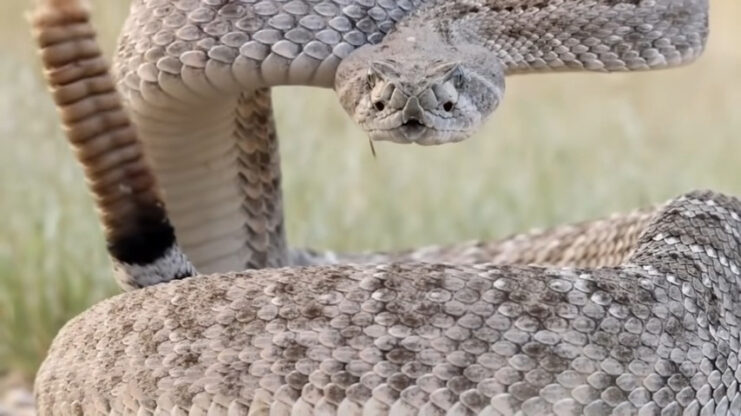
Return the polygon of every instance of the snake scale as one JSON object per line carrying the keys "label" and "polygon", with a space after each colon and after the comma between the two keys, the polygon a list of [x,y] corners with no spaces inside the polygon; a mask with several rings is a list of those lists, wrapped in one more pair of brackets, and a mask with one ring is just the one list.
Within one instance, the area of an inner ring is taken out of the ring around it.
{"label": "snake scale", "polygon": [[[431,144],[461,140],[476,130],[502,99],[505,75],[550,71],[621,71],[663,68],[693,61],[703,50],[707,34],[707,0],[472,0],[460,1],[378,0],[134,0],[115,55],[114,72],[160,186],[180,247],[200,273],[296,265],[284,239],[278,148],[269,99],[269,87],[295,84],[335,88],[345,109],[374,139]],[[142,262],[136,250],[128,250],[120,280],[131,287],[169,279],[156,273],[132,276],[127,265]],[[177,255],[167,251],[164,262],[170,264]]]}
{"label": "snake scale", "polygon": [[696,192],[678,198],[659,211],[644,231],[633,254],[618,267],[587,269],[495,265],[389,264],[373,266],[322,266],[260,270],[242,273],[191,278],[130,292],[102,302],[73,320],[59,333],[36,379],[36,393],[41,414],[344,415],[741,415],[741,366],[739,362],[741,274],[741,201],[709,192]]}
{"label": "snake scale", "polygon": [[[49,0],[36,13],[34,21],[49,80],[70,140],[84,166],[101,213],[112,258],[119,261],[144,236],[162,244],[172,262],[159,270],[181,280],[137,290],[103,301],[70,322],[59,334],[37,376],[36,395],[40,413],[49,414],[454,415],[737,414],[741,413],[739,342],[741,270],[741,201],[708,191],[689,193],[653,210],[516,237],[495,244],[459,246],[449,260],[486,260],[488,252],[500,264],[422,264],[414,260],[446,260],[445,251],[434,249],[375,257],[386,264],[297,267],[185,278],[195,272],[176,244],[153,174],[147,165],[139,136],[123,110],[94,39],[86,11],[73,1]],[[411,90],[389,80],[386,62],[374,82],[392,95],[380,98],[391,107],[403,97],[399,118],[417,117],[415,124],[425,124],[424,91],[404,97]],[[256,124],[268,132],[273,121],[258,109],[267,102],[263,92],[237,99],[238,135],[248,136]],[[446,96],[467,70],[448,66],[439,85],[429,87],[436,99]],[[151,277],[149,266],[129,264],[128,274]],[[275,153],[276,148],[243,143],[251,153]],[[595,266],[590,268],[525,266],[530,263]],[[696,10],[697,2],[672,2]],[[583,4],[624,4],[610,1]],[[526,6],[543,9],[543,2]]]}

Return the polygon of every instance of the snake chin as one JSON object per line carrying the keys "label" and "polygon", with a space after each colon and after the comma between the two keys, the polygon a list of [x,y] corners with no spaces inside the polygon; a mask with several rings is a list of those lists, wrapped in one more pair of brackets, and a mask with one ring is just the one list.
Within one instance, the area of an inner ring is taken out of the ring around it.
{"label": "snake chin", "polygon": [[387,129],[368,129],[368,133],[371,140],[378,141],[388,141],[401,144],[416,144],[426,146],[458,142],[464,140],[470,136],[470,132],[450,130],[443,131],[425,125],[419,122],[414,122],[401,125],[395,128]]}

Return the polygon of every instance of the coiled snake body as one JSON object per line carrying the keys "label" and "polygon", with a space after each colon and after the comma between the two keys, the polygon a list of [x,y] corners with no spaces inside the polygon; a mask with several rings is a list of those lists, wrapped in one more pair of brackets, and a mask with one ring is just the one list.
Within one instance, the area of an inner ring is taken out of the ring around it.
{"label": "coiled snake body", "polygon": [[100,303],[69,323],[58,336],[36,380],[36,394],[43,414],[460,415],[738,415],[741,411],[739,347],[741,314],[741,201],[708,192],[698,192],[681,197],[660,210],[644,231],[633,255],[619,266],[594,269],[552,268],[529,266],[403,264],[290,268],[192,278],[130,292]]}
{"label": "coiled snake body", "polygon": [[[133,291],[102,302],[71,321],[58,335],[36,378],[36,397],[41,414],[462,415],[741,414],[739,339],[741,272],[741,201],[711,192],[693,192],[648,212],[518,237],[496,244],[459,247],[453,257],[431,250],[370,258],[389,262],[379,265],[298,267],[194,277]],[[281,231],[274,135],[264,92],[224,94],[248,75],[256,87],[298,80],[291,74],[312,72],[315,81],[326,75],[326,60],[307,65],[308,46],[285,58],[286,43],[276,39],[248,73],[236,72],[254,46],[288,34],[291,29],[242,28],[244,37],[228,31],[252,20],[273,26],[289,20],[262,16],[299,15],[305,3],[242,2],[217,0],[137,1],[124,33],[117,69],[146,146],[153,153],[156,176],[149,169],[139,137],[122,108],[96,44],[86,11],[70,0],[46,0],[34,19],[47,73],[69,137],[83,164],[102,215],[111,254],[123,272],[125,285],[143,286],[195,273],[176,243],[155,183],[161,180],[176,227],[196,228],[208,248],[210,227],[185,223],[188,194],[176,184],[191,182],[210,209],[224,205],[227,221],[213,230],[229,230],[229,206],[258,219],[258,226],[237,229],[253,233],[249,259],[270,264],[290,261],[280,242]],[[677,63],[699,54],[705,36],[706,3],[681,1],[637,1],[441,3],[411,17],[449,8],[476,14],[482,6],[503,16],[527,17],[516,30],[502,23],[512,41],[492,46],[508,70],[588,66],[601,44],[605,62],[623,61],[626,68]],[[402,129],[428,128],[431,98],[453,97],[452,87],[477,73],[458,66],[426,91],[411,92],[385,62],[374,76],[369,98],[382,98],[399,119],[419,118]],[[540,40],[536,17],[557,16],[571,35],[550,52],[564,55],[560,65]],[[198,161],[220,154],[231,162],[214,171],[228,180],[231,167],[244,173],[219,199],[209,193],[215,177]],[[311,6],[329,21],[341,17],[358,27],[373,8],[407,3],[345,4],[341,16],[331,14],[329,2]],[[488,254],[498,262],[462,265],[406,263],[412,260],[483,260]],[[241,140],[242,159],[233,155],[234,142],[220,139],[224,134]],[[595,9],[631,26],[610,27]],[[168,72],[171,51],[179,56],[179,75]],[[595,266],[573,268],[512,265],[528,263]],[[359,39],[356,29],[349,29],[337,46]],[[172,37],[211,32],[222,34],[188,40]],[[225,55],[230,39],[239,47],[239,55]],[[232,200],[239,183],[245,186],[245,199]],[[472,103],[461,88],[456,104]],[[183,143],[166,154],[165,145]],[[587,33],[584,28],[602,28],[604,32]],[[140,247],[161,249],[155,256]],[[214,142],[191,143],[200,136]],[[246,141],[253,134],[268,140]],[[403,12],[388,12],[395,21]]]}
{"label": "coiled snake body", "polygon": [[[707,2],[702,0],[547,1],[523,0],[479,1],[361,0],[133,0],[131,14],[124,26],[115,63],[119,90],[126,99],[158,180],[181,247],[200,273],[208,273],[297,264],[286,248],[282,219],[279,161],[267,87],[285,84],[335,87],[345,108],[374,138],[435,143],[462,139],[480,125],[501,99],[505,74],[568,70],[619,71],[669,67],[692,61],[702,51],[707,34]],[[133,252],[131,261],[123,261],[121,279],[126,285],[141,286],[167,278],[156,275],[133,277],[127,265],[138,260]]]}

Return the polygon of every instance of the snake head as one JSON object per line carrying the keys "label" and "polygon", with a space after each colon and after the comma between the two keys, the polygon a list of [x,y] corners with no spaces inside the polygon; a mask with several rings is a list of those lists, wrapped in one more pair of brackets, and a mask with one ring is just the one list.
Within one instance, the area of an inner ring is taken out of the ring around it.
{"label": "snake head", "polygon": [[361,52],[356,60],[352,55],[338,67],[335,85],[342,105],[351,116],[369,135],[372,140],[387,140],[399,143],[415,143],[423,145],[430,145],[461,141],[474,133],[498,105],[504,90],[503,75],[494,79],[482,76],[473,67],[462,61],[410,57],[409,59],[365,59],[367,54]]}

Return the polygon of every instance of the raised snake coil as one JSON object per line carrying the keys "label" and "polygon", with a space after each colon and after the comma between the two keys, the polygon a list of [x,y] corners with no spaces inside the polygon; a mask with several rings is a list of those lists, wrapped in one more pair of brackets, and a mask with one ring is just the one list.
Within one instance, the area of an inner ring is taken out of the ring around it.
{"label": "raised snake coil", "polygon": [[530,266],[401,264],[291,268],[193,278],[130,292],[102,302],[69,323],[58,335],[37,377],[36,393],[42,414],[375,415],[736,415],[741,414],[740,311],[741,281],[741,201],[710,192],[695,192],[674,200],[657,213],[640,238],[633,255],[617,267],[591,269],[549,268]]}
{"label": "raised snake coil", "polygon": [[[286,83],[332,87],[337,66],[358,47],[379,42],[400,23],[414,26],[415,22],[438,22],[449,42],[479,42],[495,53],[506,74],[570,70],[617,71],[663,68],[692,61],[702,52],[707,34],[707,1],[703,0],[512,0],[436,1],[402,0],[132,0],[131,13],[123,29],[114,65],[120,91],[125,97],[163,191],[163,196],[180,245],[199,271],[207,273],[292,265],[282,229],[270,215],[253,215],[268,206],[281,206],[270,198],[254,199],[256,194],[280,196],[277,153],[265,153],[261,181],[239,161],[245,159],[240,142],[246,142],[239,127],[245,125],[238,102],[257,89],[261,98],[267,97],[265,88]],[[270,107],[264,105],[253,108],[252,139],[265,144],[277,140],[264,120],[270,120]],[[456,24],[446,26],[446,22],[458,19]],[[257,246],[254,237],[263,239]]]}

